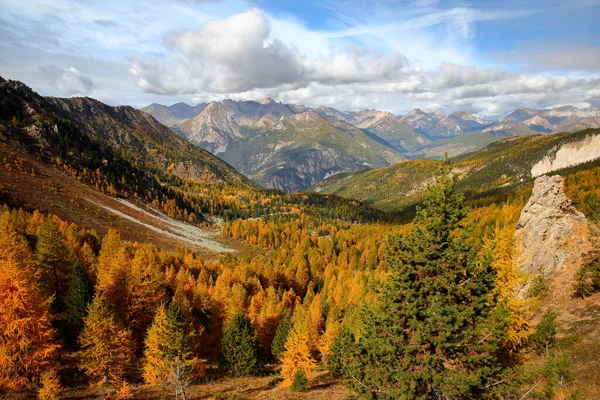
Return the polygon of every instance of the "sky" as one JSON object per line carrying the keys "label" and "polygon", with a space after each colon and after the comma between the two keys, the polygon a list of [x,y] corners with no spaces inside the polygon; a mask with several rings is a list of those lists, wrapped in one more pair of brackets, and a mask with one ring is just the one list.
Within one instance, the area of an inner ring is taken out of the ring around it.
{"label": "sky", "polygon": [[416,107],[426,111],[452,112],[463,110],[492,121],[519,107],[544,108],[566,105],[600,108],[600,0],[520,0],[438,1],[291,0],[0,0],[0,77],[21,81],[45,96],[89,96],[113,105],[128,104],[139,108],[154,102],[167,105],[183,101],[190,104],[227,98],[249,100],[270,97],[283,102],[317,106],[330,106],[346,110],[378,109],[403,114]]}

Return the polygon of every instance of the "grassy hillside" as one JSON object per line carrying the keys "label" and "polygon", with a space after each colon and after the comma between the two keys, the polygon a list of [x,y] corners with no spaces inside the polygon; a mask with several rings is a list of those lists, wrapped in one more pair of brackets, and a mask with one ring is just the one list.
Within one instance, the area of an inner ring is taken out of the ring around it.
{"label": "grassy hillside", "polygon": [[[599,129],[589,129],[579,132],[509,138],[491,144],[481,150],[465,155],[452,158],[456,171],[461,177],[459,186],[466,194],[468,199],[475,199],[499,193],[505,193],[515,188],[524,187],[532,183],[531,168],[545,156],[552,157],[562,144],[578,141],[587,136],[600,134]],[[437,170],[439,162],[431,160],[411,160],[388,167],[363,171],[355,173],[337,175],[311,186],[308,190],[326,194],[334,194],[350,199],[361,200],[382,210],[390,212],[400,211],[411,207],[418,203],[420,195],[431,181],[432,174]],[[597,161],[585,164],[589,167],[596,165]]]}

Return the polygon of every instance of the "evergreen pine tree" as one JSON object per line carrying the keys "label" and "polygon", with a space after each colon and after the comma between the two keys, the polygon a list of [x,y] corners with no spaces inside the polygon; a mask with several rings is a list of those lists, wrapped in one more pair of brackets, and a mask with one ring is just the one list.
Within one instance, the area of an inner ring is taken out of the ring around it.
{"label": "evergreen pine tree", "polygon": [[284,314],[281,318],[274,337],[272,347],[272,354],[275,359],[280,359],[285,351],[285,344],[287,340],[290,331],[293,325],[291,317],[289,314]]}
{"label": "evergreen pine tree", "polygon": [[466,214],[462,195],[455,190],[457,178],[446,159],[436,183],[428,189],[423,207],[418,210],[411,230],[404,238],[394,234],[389,239],[386,257],[391,274],[379,292],[375,305],[365,307],[362,316],[363,332],[349,363],[343,371],[351,388],[364,396],[380,399],[469,398],[484,398],[490,396],[490,390],[499,390],[503,368],[497,355],[508,324],[505,309],[499,301],[495,287],[496,275],[489,259],[479,257],[468,243],[466,233],[461,223]]}
{"label": "evergreen pine tree", "polygon": [[79,263],[75,265],[69,284],[66,300],[66,307],[65,336],[67,343],[71,344],[75,343],[77,338],[83,327],[83,323],[84,319],[87,314],[87,309],[93,298],[93,287],[89,279],[87,272],[83,266]]}
{"label": "evergreen pine tree", "polygon": [[550,309],[547,309],[544,313],[540,322],[536,327],[535,331],[531,338],[533,346],[538,354],[544,352],[548,355],[550,347],[555,343],[557,331],[556,320],[557,314]]}
{"label": "evergreen pine tree", "polygon": [[54,296],[52,305],[53,311],[60,313],[65,310],[65,299],[67,291],[69,278],[76,262],[76,257],[72,249],[67,243],[64,237],[60,232],[57,223],[53,220],[49,218],[41,225],[38,236],[38,241],[36,247],[36,255],[39,266],[40,274],[40,282],[46,296]]}
{"label": "evergreen pine tree", "polygon": [[221,345],[220,366],[223,371],[237,377],[255,375],[262,369],[263,362],[259,354],[258,343],[254,327],[251,325],[250,320],[241,312],[235,315],[230,323],[223,328],[223,336]]}
{"label": "evergreen pine tree", "polygon": [[292,384],[289,389],[293,392],[306,392],[308,388],[308,380],[305,373],[303,369],[298,369],[294,375]]}
{"label": "evergreen pine tree", "polygon": [[192,352],[192,341],[186,329],[186,325],[180,308],[176,302],[172,301],[167,310],[163,305],[158,309],[146,336],[145,345],[143,373],[144,380],[149,384],[156,386],[173,388],[177,397],[180,392],[185,399],[185,387],[194,362],[194,356]]}

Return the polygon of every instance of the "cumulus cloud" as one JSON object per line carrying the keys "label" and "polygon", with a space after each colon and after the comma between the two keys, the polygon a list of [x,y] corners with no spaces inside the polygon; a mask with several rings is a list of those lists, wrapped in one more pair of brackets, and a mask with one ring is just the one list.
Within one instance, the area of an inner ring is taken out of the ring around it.
{"label": "cumulus cloud", "polygon": [[[363,0],[326,0],[307,4],[307,12],[323,11],[323,15],[315,18],[281,12],[281,7],[269,7],[273,15],[250,8],[245,0],[122,1],[118,0],[30,0],[23,2],[0,0],[0,4],[6,11],[0,20],[0,74],[9,78],[22,80],[45,95],[91,95],[109,103],[142,106],[151,103],[199,102],[226,98],[249,99],[272,97],[285,102],[300,103],[310,106],[330,105],[341,109],[378,108],[402,114],[416,107],[432,111],[440,108],[445,112],[464,110],[492,119],[519,107],[545,107],[568,104],[587,104],[600,107],[599,58],[598,48],[581,36],[568,36],[567,24],[552,30],[557,33],[550,39],[532,37],[529,43],[507,40],[504,53],[493,52],[496,47],[480,47],[482,37],[489,42],[491,30],[496,36],[509,32],[517,38],[525,16],[542,19],[553,26],[567,17],[563,15],[575,6],[575,2],[563,2],[559,13],[555,7],[541,9],[537,3],[511,0],[500,8],[496,2],[444,2],[425,0],[404,1],[400,8],[396,0],[371,2],[366,12]],[[516,26],[509,21],[513,19],[522,19]]]}
{"label": "cumulus cloud", "polygon": [[262,11],[253,8],[246,12],[232,16],[224,20],[214,20],[206,22],[197,29],[177,32],[165,36],[164,43],[172,52],[174,58],[170,64],[148,61],[138,57],[132,59],[130,71],[139,87],[151,93],[170,94],[209,92],[216,93],[247,92],[254,89],[273,88],[288,84],[303,88],[312,82],[333,85],[393,79],[405,73],[408,66],[406,58],[396,53],[384,54],[358,47],[347,48],[343,51],[319,56],[310,56],[302,54],[295,48],[287,45],[271,35],[270,23]]}
{"label": "cumulus cloud", "polygon": [[59,68],[53,65],[48,65],[44,66],[40,66],[40,71],[53,81],[52,85],[60,96],[81,96],[89,94],[95,85],[91,77],[82,73],[74,67],[64,68]]}

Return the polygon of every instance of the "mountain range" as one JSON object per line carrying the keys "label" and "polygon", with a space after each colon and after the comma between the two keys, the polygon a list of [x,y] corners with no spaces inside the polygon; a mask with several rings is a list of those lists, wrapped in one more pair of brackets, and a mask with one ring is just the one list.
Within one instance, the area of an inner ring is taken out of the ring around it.
{"label": "mountain range", "polygon": [[222,100],[190,106],[184,103],[178,103],[168,107],[156,103],[142,109],[192,143],[215,154],[258,184],[291,192],[300,191],[332,175],[388,166],[407,159],[420,158],[439,158],[446,154],[453,156],[475,151],[503,138],[565,131],[570,132],[593,127],[600,127],[600,109],[582,109],[570,106],[541,110],[522,108],[495,122],[486,121],[462,111],[446,115],[438,111],[429,114],[417,108],[402,116],[379,110],[343,111],[330,107],[312,108],[300,105],[286,104],[268,98],[255,101]]}

